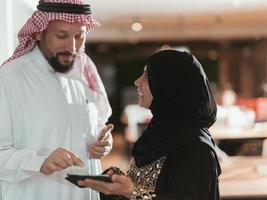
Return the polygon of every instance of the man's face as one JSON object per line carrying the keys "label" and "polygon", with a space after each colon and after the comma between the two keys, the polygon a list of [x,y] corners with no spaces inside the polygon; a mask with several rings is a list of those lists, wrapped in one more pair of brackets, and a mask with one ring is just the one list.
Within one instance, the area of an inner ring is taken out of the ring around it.
{"label": "man's face", "polygon": [[57,20],[49,22],[46,30],[36,35],[36,39],[39,40],[39,47],[44,56],[56,72],[65,73],[72,69],[74,61],[76,56],[81,50],[84,46],[85,41],[86,37],[86,27],[84,24],[78,23],[73,24]]}

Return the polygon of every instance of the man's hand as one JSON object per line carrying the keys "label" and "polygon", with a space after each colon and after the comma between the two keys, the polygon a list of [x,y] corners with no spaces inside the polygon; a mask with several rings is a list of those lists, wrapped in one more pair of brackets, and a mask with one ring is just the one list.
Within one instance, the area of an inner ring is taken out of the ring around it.
{"label": "man's hand", "polygon": [[100,133],[100,135],[97,141],[89,146],[88,150],[90,155],[90,158],[97,159],[103,158],[105,156],[111,151],[112,147],[113,140],[112,138],[111,131],[113,130],[114,126],[113,124],[109,124],[103,128]]}
{"label": "man's hand", "polygon": [[46,159],[40,169],[40,172],[46,175],[49,175],[55,172],[56,171],[60,171],[74,165],[77,166],[83,167],[84,165],[83,161],[79,158],[73,153],[63,148],[59,148],[55,150],[46,158]]}

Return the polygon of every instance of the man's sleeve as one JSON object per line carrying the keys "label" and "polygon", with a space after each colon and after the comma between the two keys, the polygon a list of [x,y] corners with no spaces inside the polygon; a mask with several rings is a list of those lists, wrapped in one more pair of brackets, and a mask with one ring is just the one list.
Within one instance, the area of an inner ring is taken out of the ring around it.
{"label": "man's sleeve", "polygon": [[16,125],[16,121],[14,121],[14,114],[16,114],[13,102],[14,102],[14,88],[12,88],[10,82],[5,81],[0,77],[0,181],[16,182],[30,177],[39,173],[40,168],[42,164],[46,157],[37,156],[35,152],[30,150],[24,149],[17,149],[14,145],[14,139],[18,133],[14,133],[14,128]]}

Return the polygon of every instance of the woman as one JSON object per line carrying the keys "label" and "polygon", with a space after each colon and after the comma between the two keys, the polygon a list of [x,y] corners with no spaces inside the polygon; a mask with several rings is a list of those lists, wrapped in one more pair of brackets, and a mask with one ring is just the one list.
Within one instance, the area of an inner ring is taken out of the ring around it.
{"label": "woman", "polygon": [[210,88],[210,85],[201,65],[194,56],[185,52],[181,52],[173,50],[165,50],[157,53],[149,58],[143,73],[135,82],[139,96],[139,105],[143,107],[148,108],[152,111],[153,117],[147,128],[142,135],[134,145],[132,153],[133,158],[127,176],[114,174],[114,170],[109,170],[108,173],[112,179],[113,183],[106,183],[98,181],[89,180],[81,181],[80,185],[86,186],[106,194],[121,195],[130,199],[166,199],[215,200],[219,200],[218,177],[221,171],[215,151],[215,144],[209,133],[208,128],[216,121],[216,104]]}

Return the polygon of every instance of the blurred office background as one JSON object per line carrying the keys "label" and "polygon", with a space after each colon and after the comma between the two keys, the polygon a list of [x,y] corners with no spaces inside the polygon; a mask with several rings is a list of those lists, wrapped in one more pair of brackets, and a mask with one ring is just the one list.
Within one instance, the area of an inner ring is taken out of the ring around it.
{"label": "blurred office background", "polygon": [[[136,89],[133,84],[134,80],[141,74],[147,58],[157,50],[170,48],[188,51],[195,55],[202,64],[212,85],[218,106],[218,119],[211,131],[219,147],[218,151],[224,171],[221,177],[220,185],[223,199],[267,199],[267,74],[267,0],[159,0],[87,0],[91,7],[94,18],[101,23],[100,27],[88,34],[86,50],[96,64],[107,91],[113,111],[110,121],[115,124],[114,137],[114,148],[111,154],[103,160],[104,169],[110,165],[118,166],[126,171],[130,156],[131,146],[141,133],[151,117],[151,113],[136,106],[138,101]],[[12,54],[18,42],[17,33],[36,7],[38,0],[2,0],[0,10],[0,59],[1,63]]]}

